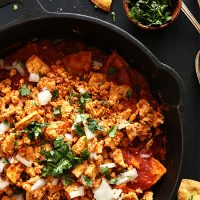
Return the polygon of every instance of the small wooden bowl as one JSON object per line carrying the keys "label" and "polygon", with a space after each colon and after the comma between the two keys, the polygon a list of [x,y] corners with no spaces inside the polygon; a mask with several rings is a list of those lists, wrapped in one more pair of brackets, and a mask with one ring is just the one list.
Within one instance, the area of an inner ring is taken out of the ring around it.
{"label": "small wooden bowl", "polygon": [[129,16],[129,7],[127,2],[125,1],[127,0],[123,0],[123,5],[126,15],[130,20],[131,21],[137,26],[144,30],[158,30],[167,28],[169,26],[176,20],[180,13],[182,5],[182,0],[174,0],[174,1],[172,9],[172,19],[168,22],[159,26],[150,26],[144,25],[139,22],[133,18]]}

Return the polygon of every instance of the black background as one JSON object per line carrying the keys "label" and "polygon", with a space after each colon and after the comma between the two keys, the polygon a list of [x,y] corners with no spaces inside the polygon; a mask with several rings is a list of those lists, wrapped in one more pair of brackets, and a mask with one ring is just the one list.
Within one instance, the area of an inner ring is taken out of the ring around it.
{"label": "black background", "polygon": [[[64,12],[79,13],[99,18],[114,24],[129,32],[132,35],[140,41],[152,51],[160,61],[168,65],[173,68],[179,73],[183,80],[185,85],[185,96],[183,120],[184,134],[184,152],[183,165],[181,175],[182,178],[189,178],[197,180],[200,180],[200,85],[196,77],[194,63],[195,56],[200,48],[200,38],[198,33],[183,13],[182,12],[176,22],[170,27],[165,30],[154,32],[147,32],[136,27],[128,20],[123,11],[122,0],[114,0],[110,11],[116,13],[116,22],[113,21],[112,15],[93,7],[95,6],[88,0],[40,0],[45,9],[52,12]],[[12,6],[8,6],[0,9],[0,26],[15,18],[20,16],[20,8],[16,11],[13,10]],[[197,3],[197,0],[184,0],[185,3],[197,19],[200,22],[200,10]],[[176,151],[176,146],[174,146],[174,151]]]}

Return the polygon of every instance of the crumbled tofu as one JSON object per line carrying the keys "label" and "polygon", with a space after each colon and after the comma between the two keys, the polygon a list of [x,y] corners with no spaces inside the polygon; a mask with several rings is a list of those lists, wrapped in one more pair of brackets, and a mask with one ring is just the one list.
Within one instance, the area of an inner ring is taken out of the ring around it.
{"label": "crumbled tofu", "polygon": [[141,133],[142,129],[142,125],[140,123],[136,122],[133,122],[135,123],[129,125],[129,126],[126,127],[126,132],[128,137],[130,141],[132,141]]}
{"label": "crumbled tofu", "polygon": [[117,149],[115,150],[114,150],[112,155],[113,159],[115,162],[117,164],[124,168],[127,168],[128,166],[129,165],[125,164],[122,151],[121,149]]}
{"label": "crumbled tofu", "polygon": [[89,81],[89,86],[98,86],[104,84],[106,81],[106,75],[101,73],[93,73],[90,78]]}
{"label": "crumbled tofu", "polygon": [[20,176],[24,169],[23,165],[21,163],[17,163],[17,164],[10,165],[7,169],[6,171],[6,175],[14,184],[19,180]]}
{"label": "crumbled tofu", "polygon": [[83,174],[86,168],[86,163],[82,163],[84,164],[80,164],[75,167],[72,171],[73,174],[78,178]]}
{"label": "crumbled tofu", "polygon": [[47,74],[50,70],[50,69],[47,64],[44,63],[38,56],[34,55],[32,56],[28,59],[26,63],[26,67],[28,72],[31,73],[39,74],[39,73],[43,74]]}
{"label": "crumbled tofu", "polygon": [[14,147],[15,135],[11,133],[12,134],[7,135],[3,141],[1,145],[1,148],[2,152],[6,154],[7,155],[12,155],[14,151]]}
{"label": "crumbled tofu", "polygon": [[85,172],[85,175],[89,177],[93,180],[94,180],[98,172],[98,171],[95,164],[90,164],[87,168]]}
{"label": "crumbled tofu", "polygon": [[135,192],[130,192],[126,194],[122,194],[122,200],[139,200]]}
{"label": "crumbled tofu", "polygon": [[153,200],[153,192],[149,191],[146,191],[141,199],[142,200]]}
{"label": "crumbled tofu", "polygon": [[80,139],[76,142],[77,143],[72,146],[72,151],[76,154],[80,154],[85,148],[86,150],[87,145],[86,140],[87,142],[87,137],[85,136],[80,137],[82,138],[78,138]]}

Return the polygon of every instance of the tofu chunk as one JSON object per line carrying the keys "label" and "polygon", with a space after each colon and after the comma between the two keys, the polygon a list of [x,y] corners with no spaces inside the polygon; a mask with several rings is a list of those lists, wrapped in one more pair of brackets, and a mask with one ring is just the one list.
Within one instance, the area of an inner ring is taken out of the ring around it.
{"label": "tofu chunk", "polygon": [[85,172],[85,175],[89,177],[93,180],[94,180],[98,172],[98,171],[95,164],[90,164],[87,168]]}
{"label": "tofu chunk", "polygon": [[86,168],[86,163],[82,163],[84,164],[80,164],[75,167],[72,171],[73,174],[78,178],[83,174]]}
{"label": "tofu chunk", "polygon": [[31,73],[39,74],[39,73],[43,74],[47,74],[50,70],[47,64],[44,63],[38,56],[34,55],[32,56],[28,59],[26,63],[26,67],[28,72]]}
{"label": "tofu chunk", "polygon": [[86,136],[82,136],[81,138],[78,138],[80,139],[76,142],[77,143],[72,146],[72,151],[76,154],[78,155],[79,154],[85,149],[86,149],[87,145],[86,142],[87,140]]}
{"label": "tofu chunk", "polygon": [[114,162],[119,165],[123,168],[127,168],[128,166],[129,165],[125,164],[122,151],[120,150],[122,149],[116,149],[115,151],[114,149],[113,156],[112,154]]}
{"label": "tofu chunk", "polygon": [[20,163],[15,164],[11,165],[7,168],[6,175],[14,184],[18,182],[16,181],[18,181],[23,170],[23,165]]}

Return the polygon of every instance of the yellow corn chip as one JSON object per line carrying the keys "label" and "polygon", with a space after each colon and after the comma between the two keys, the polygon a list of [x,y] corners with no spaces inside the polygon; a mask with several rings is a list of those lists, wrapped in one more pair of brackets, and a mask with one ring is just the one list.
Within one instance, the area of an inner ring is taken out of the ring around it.
{"label": "yellow corn chip", "polygon": [[110,12],[110,8],[112,3],[112,0],[91,0],[96,6],[104,10],[105,11]]}

